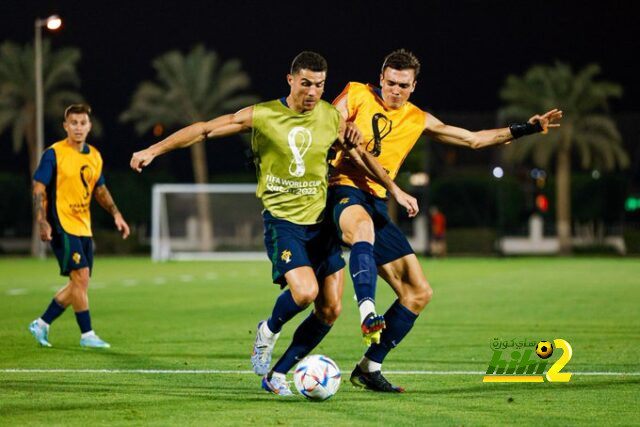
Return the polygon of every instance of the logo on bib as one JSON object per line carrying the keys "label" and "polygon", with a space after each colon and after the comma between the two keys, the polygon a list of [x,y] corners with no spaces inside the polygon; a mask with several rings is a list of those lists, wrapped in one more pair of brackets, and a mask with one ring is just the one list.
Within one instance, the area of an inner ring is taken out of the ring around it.
{"label": "logo on bib", "polygon": [[304,175],[306,170],[305,164],[303,158],[312,143],[312,136],[310,131],[306,128],[300,126],[296,126],[288,133],[288,144],[293,156],[293,158],[289,166],[289,173],[295,177],[300,177]]}

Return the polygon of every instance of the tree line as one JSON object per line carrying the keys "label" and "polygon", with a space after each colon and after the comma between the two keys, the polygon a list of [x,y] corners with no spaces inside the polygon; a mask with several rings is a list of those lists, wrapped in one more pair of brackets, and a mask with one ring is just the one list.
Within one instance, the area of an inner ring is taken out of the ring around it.
{"label": "tree line", "polygon": [[[500,91],[503,107],[497,112],[501,122],[522,121],[538,112],[558,108],[564,111],[563,126],[547,135],[535,134],[514,142],[503,151],[505,162],[533,164],[548,170],[553,167],[556,190],[556,227],[562,252],[570,252],[571,232],[570,178],[572,166],[605,171],[629,167],[629,157],[623,148],[621,136],[616,124],[609,114],[609,102],[622,96],[622,86],[599,78],[602,70],[598,64],[590,64],[579,70],[574,70],[569,64],[558,62],[554,64],[532,66],[522,75],[509,75]],[[152,131],[157,136],[195,122],[209,119],[257,102],[259,98],[249,92],[251,78],[243,69],[239,59],[222,60],[215,51],[198,44],[188,52],[170,51],[154,59],[151,64],[156,74],[154,81],[142,81],[132,96],[129,108],[120,115],[121,122],[131,124],[140,136]],[[29,173],[33,175],[41,153],[37,153],[36,140],[34,56],[33,45],[21,45],[7,41],[0,45],[0,134],[9,133],[13,151],[17,152],[26,147],[29,160]],[[43,45],[44,114],[46,122],[59,123],[66,106],[72,103],[85,102],[80,90],[80,79],[77,67],[81,57],[80,50],[71,46],[54,50],[46,40]],[[204,143],[190,146],[194,180],[197,184],[207,182],[209,176]],[[94,126],[94,132],[100,134],[99,120]]]}

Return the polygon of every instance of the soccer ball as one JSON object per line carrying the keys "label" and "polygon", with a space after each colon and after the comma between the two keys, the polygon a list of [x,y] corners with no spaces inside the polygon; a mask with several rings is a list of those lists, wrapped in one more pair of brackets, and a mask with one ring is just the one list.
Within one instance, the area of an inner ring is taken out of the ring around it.
{"label": "soccer ball", "polygon": [[331,359],[322,355],[310,355],[298,363],[294,372],[294,382],[297,390],[305,397],[312,400],[322,401],[327,399],[334,395],[339,389],[341,378],[341,373],[336,363]]}
{"label": "soccer ball", "polygon": [[536,353],[540,358],[545,359],[549,358],[552,355],[553,351],[553,347],[551,343],[547,341],[540,341],[536,346]]}

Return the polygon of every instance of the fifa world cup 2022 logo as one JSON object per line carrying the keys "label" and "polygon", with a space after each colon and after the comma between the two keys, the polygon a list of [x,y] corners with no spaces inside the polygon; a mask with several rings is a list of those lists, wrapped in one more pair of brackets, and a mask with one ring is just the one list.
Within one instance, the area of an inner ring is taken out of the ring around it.
{"label": "fifa world cup 2022 logo", "polygon": [[89,184],[92,180],[93,176],[93,171],[89,165],[83,165],[80,169],[80,179],[84,188],[84,192],[83,197],[84,199],[88,199],[91,194]]}
{"label": "fifa world cup 2022 logo", "polygon": [[301,177],[305,174],[306,168],[303,158],[311,145],[312,141],[312,137],[311,132],[306,128],[301,126],[297,126],[292,128],[288,135],[288,146],[292,153],[293,158],[289,166],[289,173],[295,177]]}

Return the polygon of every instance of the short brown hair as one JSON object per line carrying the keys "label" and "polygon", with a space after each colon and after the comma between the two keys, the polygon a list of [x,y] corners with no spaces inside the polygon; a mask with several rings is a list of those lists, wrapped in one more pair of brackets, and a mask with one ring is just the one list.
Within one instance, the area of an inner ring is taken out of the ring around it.
{"label": "short brown hair", "polygon": [[69,115],[72,114],[87,114],[89,117],[91,114],[91,108],[89,105],[85,104],[72,104],[65,109],[64,116],[65,121]]}
{"label": "short brown hair", "polygon": [[306,69],[315,72],[326,72],[328,68],[327,62],[325,58],[321,55],[315,52],[309,51],[303,51],[295,57],[292,62],[290,70],[290,74],[295,74],[302,69]]}
{"label": "short brown hair", "polygon": [[420,71],[421,64],[417,57],[411,52],[407,50],[403,49],[399,49],[392,52],[385,57],[381,71],[384,75],[384,70],[388,67],[397,70],[413,69],[416,77],[417,77]]}

